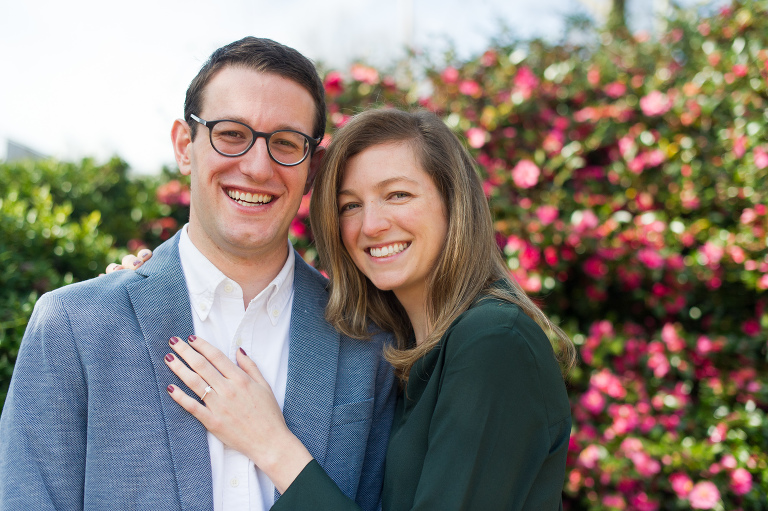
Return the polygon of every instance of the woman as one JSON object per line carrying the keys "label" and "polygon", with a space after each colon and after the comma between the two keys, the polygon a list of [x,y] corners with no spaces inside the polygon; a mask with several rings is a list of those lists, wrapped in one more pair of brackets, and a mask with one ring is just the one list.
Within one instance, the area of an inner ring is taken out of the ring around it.
{"label": "woman", "polygon": [[[397,343],[386,353],[402,383],[387,453],[382,502],[383,510],[508,509],[559,509],[571,423],[569,402],[555,353],[543,328],[553,334],[562,366],[568,370],[575,358],[573,345],[562,331],[551,323],[510,276],[496,243],[489,209],[472,160],[455,135],[432,113],[373,110],[358,115],[336,133],[317,177],[309,214],[321,264],[330,279],[330,298],[325,317],[342,333],[364,339],[372,324],[395,333]],[[356,509],[285,426],[274,399],[250,359],[241,352],[237,363],[251,378],[251,388],[222,402],[220,410],[229,409],[229,416],[208,429],[255,461],[283,494],[272,509]],[[170,395],[196,417],[202,411],[195,401],[176,389]],[[183,357],[192,352],[187,344],[176,342],[172,348]],[[170,367],[184,380],[186,368],[178,362]],[[209,354],[208,343],[194,341],[194,349]],[[246,415],[262,419],[257,421],[236,420]]]}

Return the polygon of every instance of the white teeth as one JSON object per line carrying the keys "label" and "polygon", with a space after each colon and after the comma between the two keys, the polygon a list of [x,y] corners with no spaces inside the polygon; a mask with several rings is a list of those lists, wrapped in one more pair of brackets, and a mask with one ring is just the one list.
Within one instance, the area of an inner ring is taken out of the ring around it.
{"label": "white teeth", "polygon": [[410,245],[407,243],[395,243],[397,244],[390,245],[383,247],[370,249],[370,255],[377,258],[390,256],[401,252],[406,249]]}
{"label": "white teeth", "polygon": [[274,196],[263,194],[255,194],[233,190],[229,190],[227,193],[231,198],[240,204],[246,206],[254,206],[271,202]]}

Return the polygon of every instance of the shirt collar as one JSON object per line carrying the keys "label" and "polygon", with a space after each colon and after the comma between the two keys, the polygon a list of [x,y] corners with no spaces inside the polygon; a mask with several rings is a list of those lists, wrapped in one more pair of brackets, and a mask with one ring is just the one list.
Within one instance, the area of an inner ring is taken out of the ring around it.
{"label": "shirt collar", "polygon": [[[242,290],[236,282],[230,279],[202,254],[189,237],[186,224],[182,229],[179,244],[179,253],[193,310],[197,313],[203,322],[209,315],[217,293],[229,292],[233,289],[237,291],[242,299]],[[293,292],[293,280],[295,264],[295,255],[291,242],[287,241],[289,247],[288,256],[284,265],[278,274],[250,303],[263,299],[271,322],[276,324],[291,299]]]}

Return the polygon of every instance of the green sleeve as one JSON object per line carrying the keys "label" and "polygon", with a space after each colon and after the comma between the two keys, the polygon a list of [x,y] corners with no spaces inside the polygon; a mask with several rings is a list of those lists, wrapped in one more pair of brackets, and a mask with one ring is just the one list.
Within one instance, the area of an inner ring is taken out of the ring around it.
{"label": "green sleeve", "polygon": [[521,313],[514,323],[498,324],[480,316],[453,329],[444,340],[445,360],[441,376],[439,393],[429,430],[427,451],[413,505],[414,510],[457,510],[461,509],[516,510],[558,510],[561,505],[568,440],[570,432],[570,410],[563,380],[548,339],[538,325]]}
{"label": "green sleeve", "polygon": [[284,493],[272,507],[272,511],[330,510],[337,511],[360,511],[361,509],[355,502],[347,497],[343,493],[321,467],[316,460],[311,460]]}

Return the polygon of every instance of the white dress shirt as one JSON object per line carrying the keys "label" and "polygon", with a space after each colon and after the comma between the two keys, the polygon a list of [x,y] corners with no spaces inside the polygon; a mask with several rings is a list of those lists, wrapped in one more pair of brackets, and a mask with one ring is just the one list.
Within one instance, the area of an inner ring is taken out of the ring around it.
{"label": "white dress shirt", "polygon": [[[236,352],[241,346],[258,366],[262,374],[271,387],[282,411],[286,391],[289,345],[289,331],[292,305],[295,256],[289,241],[288,258],[276,278],[244,308],[242,289],[237,283],[228,278],[205,257],[192,243],[185,225],[182,230],[179,246],[180,259],[188,289],[195,333],[219,349],[236,363]],[[211,460],[213,491],[214,511],[268,511],[274,502],[274,486],[270,479],[244,455],[223,445],[210,431],[207,436]]]}

